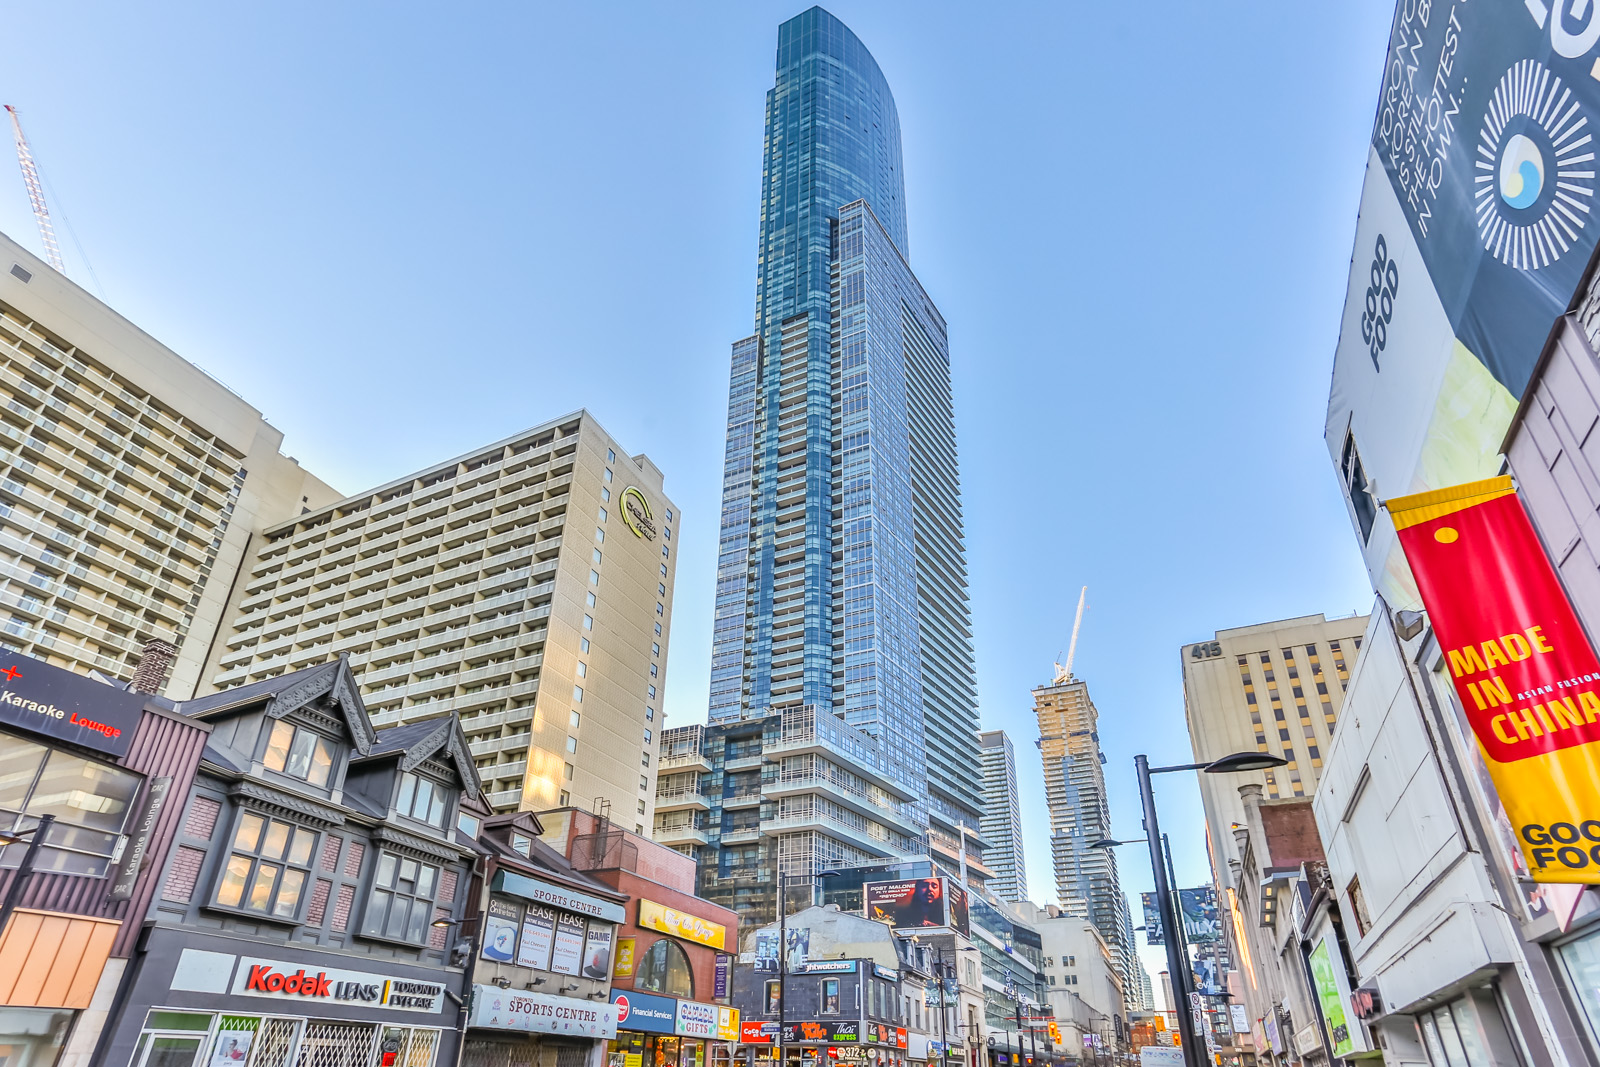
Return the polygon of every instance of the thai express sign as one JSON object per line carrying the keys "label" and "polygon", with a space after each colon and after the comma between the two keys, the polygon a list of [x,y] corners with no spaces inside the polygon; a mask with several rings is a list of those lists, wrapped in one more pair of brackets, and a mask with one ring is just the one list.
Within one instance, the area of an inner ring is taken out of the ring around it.
{"label": "thai express sign", "polygon": [[1535,882],[1600,883],[1600,663],[1508,478],[1501,477],[1388,501],[1388,506],[1457,691]]}

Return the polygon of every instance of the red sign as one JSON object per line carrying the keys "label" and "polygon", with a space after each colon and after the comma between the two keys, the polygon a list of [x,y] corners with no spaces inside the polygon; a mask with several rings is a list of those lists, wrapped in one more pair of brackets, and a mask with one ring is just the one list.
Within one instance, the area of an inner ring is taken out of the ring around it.
{"label": "red sign", "polygon": [[895,1044],[898,1049],[908,1049],[908,1036],[906,1028],[895,1028]]}
{"label": "red sign", "polygon": [[740,1040],[744,1043],[757,1044],[771,1044],[774,1036],[777,1031],[777,1024],[757,1021],[744,1021],[741,1025],[741,1036]]}
{"label": "red sign", "polygon": [[1535,881],[1600,883],[1600,732],[1600,662],[1508,477],[1389,500],[1388,506],[1461,703],[1520,844]]}
{"label": "red sign", "polygon": [[618,1009],[618,1022],[619,1024],[627,1019],[630,1011],[630,1005],[626,995],[618,995],[614,1002]]}

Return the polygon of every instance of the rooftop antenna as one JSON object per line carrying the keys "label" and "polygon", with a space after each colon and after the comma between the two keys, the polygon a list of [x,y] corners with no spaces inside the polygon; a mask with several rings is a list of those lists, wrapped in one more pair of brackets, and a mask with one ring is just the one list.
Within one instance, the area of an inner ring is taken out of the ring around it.
{"label": "rooftop antenna", "polygon": [[1075,619],[1065,664],[1055,663],[1056,674],[1052,685],[1058,685],[1067,684],[1072,678],[1072,667],[1084,609],[1087,586],[1081,588]]}
{"label": "rooftop antenna", "polygon": [[44,197],[42,186],[28,143],[21,128],[17,109],[8,104],[3,106],[8,113],[12,124],[19,162],[24,178],[31,205],[36,219],[48,261],[59,273],[65,274],[64,265]]}

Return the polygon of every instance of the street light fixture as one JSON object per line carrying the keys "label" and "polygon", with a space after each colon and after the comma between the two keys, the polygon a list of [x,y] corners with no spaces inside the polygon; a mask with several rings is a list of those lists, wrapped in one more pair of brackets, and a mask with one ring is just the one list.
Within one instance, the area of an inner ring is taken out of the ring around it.
{"label": "street light fixture", "polygon": [[1170,933],[1164,940],[1170,974],[1183,1002],[1174,1006],[1184,1060],[1188,1067],[1206,1067],[1206,1058],[1198,1045],[1190,1012],[1190,996],[1193,992],[1187,952],[1180,947],[1182,917],[1175,901],[1161,847],[1162,836],[1160,832],[1151,779],[1154,774],[1188,771],[1202,771],[1206,773],[1230,773],[1265,770],[1286,765],[1288,761],[1270,753],[1254,751],[1233,753],[1209,762],[1151,768],[1146,754],[1136,755],[1134,762],[1140,790],[1147,844],[1154,873],[1156,902],[1162,923]]}

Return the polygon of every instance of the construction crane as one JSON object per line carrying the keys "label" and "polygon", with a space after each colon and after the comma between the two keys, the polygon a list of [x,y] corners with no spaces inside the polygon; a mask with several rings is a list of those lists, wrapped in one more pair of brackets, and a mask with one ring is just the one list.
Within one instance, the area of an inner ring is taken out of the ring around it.
{"label": "construction crane", "polygon": [[1072,667],[1084,609],[1087,586],[1081,588],[1074,624],[1065,663],[1055,663],[1056,674],[1052,684],[1057,686],[1065,684],[1072,679]]}
{"label": "construction crane", "polygon": [[19,162],[32,207],[38,226],[48,261],[58,272],[65,274],[64,265],[44,197],[41,182],[27,141],[21,128],[17,109],[8,104],[3,106],[8,113],[13,128]]}

